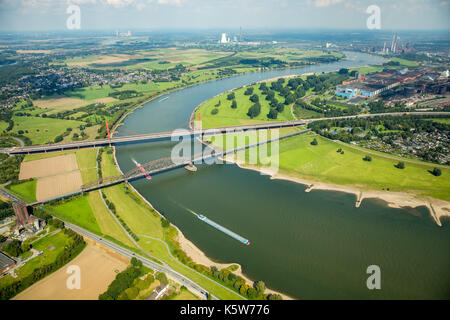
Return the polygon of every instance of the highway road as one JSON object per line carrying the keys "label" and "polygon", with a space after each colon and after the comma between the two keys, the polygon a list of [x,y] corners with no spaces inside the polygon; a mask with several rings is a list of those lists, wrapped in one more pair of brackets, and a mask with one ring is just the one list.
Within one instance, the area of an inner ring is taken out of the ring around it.
{"label": "highway road", "polygon": [[276,128],[304,125],[314,121],[338,119],[365,118],[365,117],[388,116],[415,115],[450,115],[450,112],[395,112],[391,113],[367,114],[347,116],[296,120],[288,121],[268,122],[259,124],[224,127],[210,129],[206,129],[196,132],[165,132],[142,134],[117,137],[113,137],[110,139],[105,139],[89,140],[66,143],[16,147],[1,149],[0,153],[17,154],[24,154],[66,150],[92,147],[96,147],[132,143],[140,143],[158,141],[169,140],[173,137],[189,137],[193,138],[198,134],[211,135],[221,133],[225,133],[232,130],[252,130]]}
{"label": "highway road", "polygon": [[13,195],[1,188],[0,189],[0,194],[5,197],[9,199],[14,202],[17,201],[21,201],[20,199]]}
{"label": "highway road", "polygon": [[[80,234],[85,236],[124,256],[130,259],[134,257],[142,262],[146,266],[154,270],[165,273],[166,275],[187,288],[198,295],[206,298],[208,291],[190,279],[167,266],[161,265],[132,251],[126,249],[110,241],[104,239],[99,236],[88,231],[82,228],[70,223],[64,222],[65,226]],[[226,289],[240,297],[246,299],[230,289],[229,289],[214,281],[217,284]],[[211,294],[211,298],[214,300],[219,300],[218,298]]]}

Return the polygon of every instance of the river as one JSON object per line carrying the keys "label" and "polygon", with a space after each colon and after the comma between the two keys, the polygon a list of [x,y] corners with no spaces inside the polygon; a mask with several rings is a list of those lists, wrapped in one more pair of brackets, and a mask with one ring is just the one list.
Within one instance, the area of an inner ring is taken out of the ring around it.
{"label": "river", "polygon": [[[224,263],[235,262],[241,264],[244,273],[253,280],[263,280],[270,288],[300,299],[407,299],[450,298],[450,224],[447,219],[440,228],[434,223],[425,207],[401,209],[388,208],[382,201],[373,199],[364,200],[360,208],[355,208],[355,196],[339,192],[321,191],[304,192],[306,186],[287,181],[271,180],[267,176],[229,164],[209,166],[201,165],[196,173],[181,169],[156,176],[150,181],[143,179],[133,183],[134,187],[159,211],[183,231],[184,235],[215,261]],[[324,72],[340,69],[381,63],[383,58],[360,53],[346,52],[348,60],[299,68],[251,73],[200,84],[171,93],[149,102],[126,118],[122,128],[139,133],[156,132],[173,130],[186,122],[194,108],[204,101],[218,94],[243,85],[284,75]],[[174,142],[155,143],[117,146],[117,159],[123,172],[135,167],[132,158],[142,163],[169,155]],[[208,217],[251,241],[251,246],[246,246],[198,220],[189,210]],[[381,290],[368,290],[366,284],[368,276],[366,270],[369,265],[378,265],[381,270]]]}

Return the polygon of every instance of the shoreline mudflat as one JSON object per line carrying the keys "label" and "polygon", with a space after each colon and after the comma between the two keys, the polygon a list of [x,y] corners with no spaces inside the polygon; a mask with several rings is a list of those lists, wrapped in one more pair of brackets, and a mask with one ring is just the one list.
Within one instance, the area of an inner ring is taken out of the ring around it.
{"label": "shoreline mudflat", "polygon": [[379,199],[385,202],[388,207],[394,208],[398,208],[426,206],[430,213],[430,215],[438,226],[442,226],[442,218],[450,218],[450,202],[434,198],[428,197],[419,198],[415,194],[403,192],[397,192],[377,190],[362,190],[354,186],[348,186],[298,178],[287,174],[275,173],[267,168],[247,165],[237,161],[232,155],[224,158],[225,162],[233,163],[244,169],[257,171],[262,174],[269,175],[272,180],[276,179],[289,181],[302,184],[307,186],[306,192],[310,192],[313,190],[324,190],[342,192],[356,195],[355,207],[359,207],[364,199],[368,199],[372,198]]}
{"label": "shoreline mudflat", "polygon": [[[254,282],[247,276],[243,273],[241,265],[238,263],[219,263],[214,261],[205,254],[202,250],[198,248],[195,244],[185,237],[181,230],[175,225],[171,223],[172,226],[178,231],[177,240],[181,248],[195,263],[204,265],[209,267],[214,266],[220,269],[226,268],[236,264],[239,268],[235,271],[233,273],[243,278],[249,286],[252,286]],[[164,217],[146,198],[142,196],[139,192],[133,185],[129,184],[132,189],[149,207],[162,217]],[[271,289],[266,287],[266,292],[273,294],[278,294],[282,296],[283,300],[293,300],[295,299],[285,294]],[[116,148],[114,147],[113,157],[115,164],[119,171],[123,174],[116,158]],[[186,268],[190,268],[187,265]],[[260,279],[263,281],[265,279]]]}

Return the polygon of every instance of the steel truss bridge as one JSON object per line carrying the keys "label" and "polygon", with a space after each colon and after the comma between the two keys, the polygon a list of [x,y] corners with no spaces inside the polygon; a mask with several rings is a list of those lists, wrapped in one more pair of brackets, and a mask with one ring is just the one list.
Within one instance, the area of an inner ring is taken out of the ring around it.
{"label": "steel truss bridge", "polygon": [[125,182],[126,183],[148,176],[152,176],[176,169],[184,167],[187,165],[204,163],[215,158],[222,158],[227,155],[231,154],[260,145],[273,142],[279,140],[308,132],[311,130],[307,129],[289,134],[280,137],[259,142],[227,150],[221,150],[212,146],[207,146],[202,152],[190,157],[181,157],[174,163],[170,157],[150,161],[123,174],[119,175],[102,178],[83,185],[79,191],[54,198],[35,202],[28,205],[32,206],[38,205],[72,196],[118,184]]}

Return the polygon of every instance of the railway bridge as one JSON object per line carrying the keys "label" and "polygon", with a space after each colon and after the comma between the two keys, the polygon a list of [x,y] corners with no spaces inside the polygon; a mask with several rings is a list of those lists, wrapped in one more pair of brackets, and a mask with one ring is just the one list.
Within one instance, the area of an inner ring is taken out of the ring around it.
{"label": "railway bridge", "polygon": [[299,131],[279,137],[227,150],[220,150],[211,146],[207,146],[208,152],[204,151],[195,155],[178,159],[175,164],[170,157],[150,161],[123,174],[119,175],[102,178],[88,183],[81,186],[80,190],[69,194],[62,195],[58,197],[35,202],[27,205],[34,206],[44,204],[52,201],[61,199],[83,193],[104,188],[107,187],[125,182],[126,183],[148,176],[152,176],[180,168],[181,168],[194,163],[202,163],[208,160],[221,157],[260,145],[268,143],[305,133],[311,131],[308,129]]}

